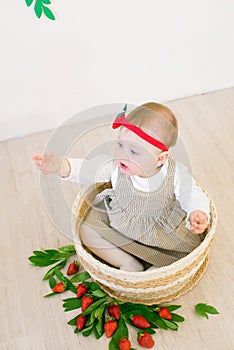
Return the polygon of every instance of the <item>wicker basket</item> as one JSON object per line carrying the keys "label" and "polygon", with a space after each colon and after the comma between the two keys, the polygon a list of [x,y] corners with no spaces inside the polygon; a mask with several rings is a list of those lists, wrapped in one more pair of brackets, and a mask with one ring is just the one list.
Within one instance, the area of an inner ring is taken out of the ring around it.
{"label": "wicker basket", "polygon": [[72,227],[77,254],[82,265],[90,274],[95,281],[111,296],[123,301],[129,301],[135,303],[141,303],[150,305],[170,301],[188,292],[198,281],[204,273],[208,265],[210,248],[213,241],[217,222],[217,213],[213,201],[206,192],[210,200],[210,223],[207,234],[199,246],[186,256],[170,265],[159,268],[154,270],[141,272],[132,272],[124,271],[111,267],[104,263],[96,257],[82,245],[79,235],[79,227],[90,207],[96,195],[107,187],[111,187],[109,183],[100,183],[89,186],[78,194],[74,202],[72,210]]}

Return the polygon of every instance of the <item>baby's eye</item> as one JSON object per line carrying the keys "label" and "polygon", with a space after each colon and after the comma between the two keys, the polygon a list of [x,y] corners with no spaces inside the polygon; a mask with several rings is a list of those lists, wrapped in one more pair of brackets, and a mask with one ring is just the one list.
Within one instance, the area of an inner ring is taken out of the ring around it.
{"label": "baby's eye", "polygon": [[117,143],[120,148],[123,148],[123,144],[120,142]]}
{"label": "baby's eye", "polygon": [[138,155],[139,153],[133,150],[131,150],[131,153],[134,155]]}

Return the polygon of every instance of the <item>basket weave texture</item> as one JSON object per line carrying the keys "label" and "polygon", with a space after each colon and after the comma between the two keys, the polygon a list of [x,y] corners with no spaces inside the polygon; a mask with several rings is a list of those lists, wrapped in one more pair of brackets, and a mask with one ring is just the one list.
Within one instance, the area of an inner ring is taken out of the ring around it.
{"label": "basket weave texture", "polygon": [[151,305],[170,301],[186,293],[194,287],[205,272],[208,265],[210,249],[214,239],[215,231],[217,224],[217,213],[213,202],[208,193],[202,189],[206,194],[210,201],[210,223],[205,237],[201,244],[185,257],[169,265],[154,270],[141,272],[135,272],[123,271],[108,265],[100,260],[95,256],[82,244],[79,234],[79,228],[93,202],[96,195],[105,189],[111,187],[110,183],[99,183],[87,187],[78,193],[72,208],[72,227],[74,238],[75,247],[80,261],[83,266],[90,274],[95,281],[111,296],[119,300]]}

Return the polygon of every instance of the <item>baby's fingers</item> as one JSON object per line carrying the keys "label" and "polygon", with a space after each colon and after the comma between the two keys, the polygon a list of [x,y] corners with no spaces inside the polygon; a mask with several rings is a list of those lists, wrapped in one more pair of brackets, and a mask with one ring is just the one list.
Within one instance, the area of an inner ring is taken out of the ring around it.
{"label": "baby's fingers", "polygon": [[204,232],[207,226],[208,225],[199,225],[196,227],[192,226],[190,227],[190,231],[195,234],[200,234]]}
{"label": "baby's fingers", "polygon": [[42,155],[38,154],[36,156],[35,154],[32,158],[32,159],[37,161],[42,159]]}
{"label": "baby's fingers", "polygon": [[55,155],[55,153],[51,152],[49,152],[45,154],[37,154],[32,157],[33,160],[45,160],[49,158],[53,158]]}
{"label": "baby's fingers", "polygon": [[34,158],[32,159],[34,159],[36,164],[40,170],[43,170],[44,159],[44,155],[36,155],[32,157]]}

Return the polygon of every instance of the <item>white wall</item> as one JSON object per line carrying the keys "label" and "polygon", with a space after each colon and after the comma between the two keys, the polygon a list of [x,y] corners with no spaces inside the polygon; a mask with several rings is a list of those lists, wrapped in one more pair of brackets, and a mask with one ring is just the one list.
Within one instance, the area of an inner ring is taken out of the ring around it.
{"label": "white wall", "polygon": [[37,19],[32,7],[28,8],[23,0],[1,0],[0,9],[0,140],[19,136],[55,127],[76,113],[92,106],[106,103],[121,102],[136,104],[151,100],[164,101],[225,88],[234,85],[234,23],[233,19],[234,1],[230,0],[84,0],[52,0],[52,8],[57,21],[51,21],[45,18]]}

